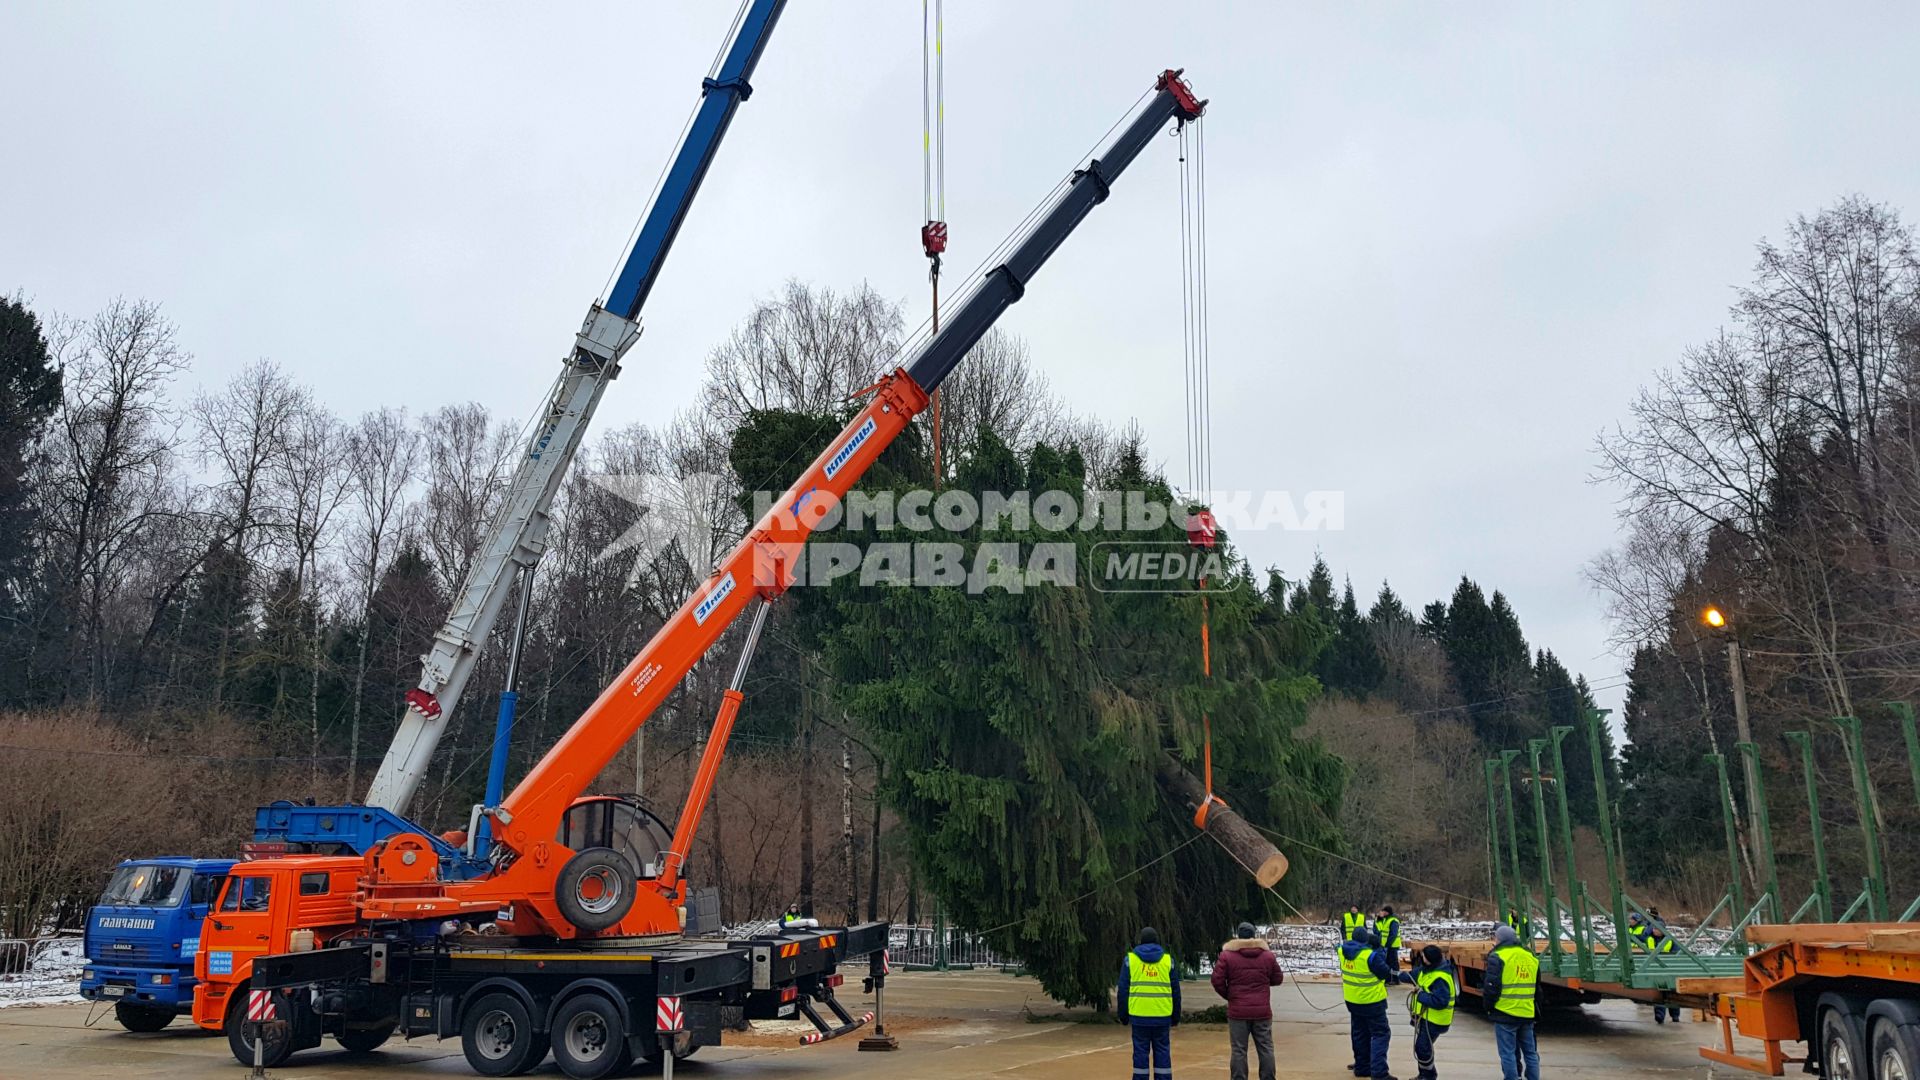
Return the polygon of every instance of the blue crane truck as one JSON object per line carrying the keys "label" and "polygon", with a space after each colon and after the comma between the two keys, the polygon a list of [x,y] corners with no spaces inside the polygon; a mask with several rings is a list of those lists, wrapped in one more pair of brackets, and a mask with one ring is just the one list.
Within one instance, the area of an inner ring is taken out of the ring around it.
{"label": "blue crane truck", "polygon": [[79,991],[86,1000],[114,1004],[115,1019],[129,1031],[156,1032],[191,1010],[195,986],[194,967],[203,921],[235,861],[168,856],[124,861],[116,867],[97,905],[89,911],[84,937],[85,966]]}

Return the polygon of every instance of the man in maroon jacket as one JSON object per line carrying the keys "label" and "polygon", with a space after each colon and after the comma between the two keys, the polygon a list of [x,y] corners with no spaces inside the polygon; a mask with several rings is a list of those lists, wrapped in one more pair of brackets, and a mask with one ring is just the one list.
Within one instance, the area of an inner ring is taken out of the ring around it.
{"label": "man in maroon jacket", "polygon": [[1213,968],[1211,983],[1215,991],[1226,999],[1230,1038],[1230,1075],[1233,1080],[1248,1080],[1247,1046],[1250,1035],[1258,1055],[1260,1080],[1275,1080],[1275,1063],[1272,1036],[1271,987],[1282,984],[1283,975],[1275,957],[1264,941],[1255,937],[1255,927],[1244,921],[1237,928],[1237,937],[1225,943]]}

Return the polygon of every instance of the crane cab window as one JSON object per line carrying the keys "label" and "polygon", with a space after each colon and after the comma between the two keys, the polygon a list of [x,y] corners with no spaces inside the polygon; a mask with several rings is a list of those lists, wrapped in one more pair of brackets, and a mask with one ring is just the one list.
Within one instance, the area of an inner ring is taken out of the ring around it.
{"label": "crane cab window", "polygon": [[221,888],[227,879],[224,874],[198,874],[193,877],[190,889],[189,903],[194,906],[210,905],[220,892]]}
{"label": "crane cab window", "polygon": [[299,895],[304,896],[326,895],[329,888],[329,874],[322,871],[302,874],[299,880]]}
{"label": "crane cab window", "polygon": [[671,844],[671,835],[656,816],[631,803],[614,797],[580,799],[565,813],[558,842],[576,851],[591,847],[608,847],[624,855],[641,879],[658,877],[663,854]]}
{"label": "crane cab window", "polygon": [[220,908],[222,912],[249,911],[263,911],[267,909],[271,891],[271,877],[231,877]]}

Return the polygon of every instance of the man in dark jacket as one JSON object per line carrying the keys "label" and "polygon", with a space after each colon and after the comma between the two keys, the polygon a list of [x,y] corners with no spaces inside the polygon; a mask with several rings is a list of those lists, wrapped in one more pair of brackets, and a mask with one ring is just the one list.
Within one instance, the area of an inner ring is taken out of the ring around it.
{"label": "man in dark jacket", "polygon": [[1149,1080],[1149,1058],[1153,1069],[1162,1080],[1171,1080],[1170,1028],[1180,1023],[1181,993],[1179,976],[1174,963],[1159,943],[1157,932],[1149,926],[1140,931],[1137,944],[1123,960],[1117,996],[1120,1020],[1130,1025],[1133,1049],[1133,1080]]}
{"label": "man in dark jacket", "polygon": [[1458,978],[1454,969],[1437,946],[1430,944],[1410,955],[1411,970],[1400,974],[1400,981],[1414,984],[1417,988],[1407,1001],[1415,1032],[1414,1052],[1419,1080],[1438,1080],[1434,1043],[1451,1028],[1458,996]]}
{"label": "man in dark jacket", "polygon": [[1247,1048],[1250,1036],[1257,1054],[1260,1080],[1275,1080],[1276,1072],[1272,1036],[1271,987],[1280,985],[1284,978],[1276,958],[1263,941],[1255,936],[1255,926],[1244,921],[1236,929],[1237,937],[1225,943],[1216,961],[1211,977],[1212,988],[1227,1001],[1230,1041],[1230,1080],[1248,1080]]}
{"label": "man in dark jacket", "polygon": [[1388,1067],[1388,1050],[1391,1031],[1388,1016],[1388,985],[1395,980],[1395,973],[1388,965],[1375,933],[1364,928],[1355,932],[1354,939],[1344,943],[1337,953],[1343,984],[1343,995],[1350,1018],[1350,1033],[1354,1059],[1352,1071],[1355,1076],[1377,1080],[1394,1080]]}
{"label": "man in dark jacket", "polygon": [[1512,927],[1503,925],[1496,929],[1495,948],[1485,961],[1481,995],[1484,1008],[1492,1021],[1504,1080],[1540,1080],[1541,1076],[1535,1029],[1537,1011],[1539,959],[1519,939]]}
{"label": "man in dark jacket", "polygon": [[1386,953],[1389,966],[1398,972],[1399,968],[1399,959],[1398,954],[1401,947],[1400,923],[1391,906],[1382,905],[1376,916],[1373,927],[1380,940],[1380,945]]}

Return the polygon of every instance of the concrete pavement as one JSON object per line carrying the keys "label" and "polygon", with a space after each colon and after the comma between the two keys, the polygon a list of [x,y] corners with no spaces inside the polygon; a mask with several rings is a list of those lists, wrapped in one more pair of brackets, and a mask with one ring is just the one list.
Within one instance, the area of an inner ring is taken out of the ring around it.
{"label": "concrete pavement", "polygon": [[[1089,1010],[1062,1010],[1031,980],[989,972],[896,975],[889,983],[889,1011],[899,1022],[902,1050],[892,1054],[858,1053],[853,1038],[806,1048],[788,1044],[785,1035],[756,1034],[735,1045],[707,1049],[676,1068],[676,1077],[721,1080],[888,1077],[940,1080],[990,1076],[1013,1080],[1120,1080],[1131,1073],[1125,1029],[1112,1022],[1089,1022]],[[201,1034],[184,1020],[153,1036],[123,1032],[108,1015],[88,1029],[86,1005],[0,1009],[0,1080],[95,1080],[122,1076],[174,1080],[246,1076],[221,1037]],[[1709,1024],[1654,1025],[1649,1009],[1610,1003],[1548,1018],[1539,1027],[1543,1066],[1557,1079],[1701,1078],[1737,1075],[1724,1068],[1712,1073],[1695,1051],[1718,1030]],[[1337,984],[1316,981],[1274,989],[1276,1051],[1282,1077],[1344,1078],[1350,1057],[1346,1020]],[[356,1058],[334,1049],[305,1052],[271,1074],[281,1080],[316,1080],[470,1076],[456,1041],[414,1040]],[[1497,1078],[1499,1072],[1491,1027],[1476,1015],[1464,1014],[1439,1046],[1442,1077]],[[1225,1026],[1189,1024],[1176,1029],[1173,1042],[1176,1076],[1225,1077],[1228,1046]],[[1397,1076],[1412,1077],[1411,1038],[1402,1021],[1395,1024],[1392,1062]],[[1202,982],[1184,987],[1190,1011],[1219,1003]],[[534,1076],[558,1076],[550,1060]],[[1029,1015],[1066,1018],[1034,1022]],[[1405,1016],[1396,999],[1393,1016]]]}

